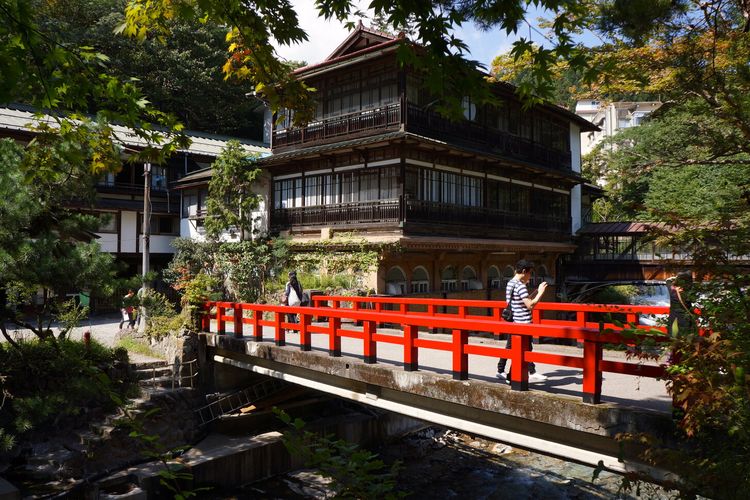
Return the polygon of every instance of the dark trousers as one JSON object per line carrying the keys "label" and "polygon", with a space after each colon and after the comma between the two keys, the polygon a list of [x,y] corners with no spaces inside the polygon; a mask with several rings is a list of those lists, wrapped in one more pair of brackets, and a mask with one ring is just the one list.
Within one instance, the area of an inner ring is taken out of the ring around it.
{"label": "dark trousers", "polygon": [[[498,373],[504,373],[508,360],[507,358],[500,358],[497,367]],[[528,362],[528,370],[530,374],[534,374],[536,371],[534,362]],[[508,335],[508,336],[505,348],[510,350],[512,343],[512,335]],[[529,351],[533,351],[533,344],[531,341],[529,344]]]}

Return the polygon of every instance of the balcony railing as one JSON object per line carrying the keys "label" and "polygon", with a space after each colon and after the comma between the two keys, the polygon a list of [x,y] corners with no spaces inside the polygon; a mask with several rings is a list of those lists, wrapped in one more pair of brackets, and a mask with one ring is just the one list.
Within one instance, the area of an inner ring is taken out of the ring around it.
{"label": "balcony railing", "polygon": [[283,228],[295,226],[355,224],[370,223],[395,222],[400,221],[399,210],[399,200],[385,200],[369,202],[336,204],[321,206],[274,209],[272,213],[272,227]]}
{"label": "balcony railing", "polygon": [[304,127],[295,127],[273,132],[272,146],[274,150],[282,149],[295,146],[329,142],[337,138],[344,138],[351,135],[360,135],[364,132],[383,130],[392,127],[397,128],[401,122],[401,107],[399,103],[394,103],[377,108],[365,110],[329,118],[313,122]]}
{"label": "balcony railing", "polygon": [[501,231],[505,229],[543,231],[541,232],[570,235],[570,221],[556,218],[518,214],[480,207],[465,207],[454,205],[407,199],[403,205],[397,200],[390,200],[317,206],[274,209],[272,213],[272,226],[277,229],[290,228],[296,226],[333,225],[346,225],[381,223],[397,223],[403,221],[482,227]]}
{"label": "balcony railing", "polygon": [[359,137],[372,133],[380,133],[386,130],[396,130],[403,122],[407,131],[480,149],[500,156],[530,163],[543,167],[561,171],[571,171],[571,157],[569,152],[562,152],[494,128],[467,121],[457,122],[449,120],[431,111],[427,111],[413,104],[406,105],[406,116],[403,116],[401,103],[397,102],[380,107],[327,118],[311,123],[304,127],[293,127],[273,132],[273,148],[275,152],[281,152],[294,147],[330,143],[350,137]]}
{"label": "balcony railing", "polygon": [[410,221],[433,222],[462,225],[485,226],[501,229],[531,230],[558,233],[571,234],[571,221],[552,217],[547,217],[536,215],[521,214],[483,207],[466,207],[420,200],[407,199],[405,209],[406,219]]}
{"label": "balcony railing", "polygon": [[407,108],[407,130],[427,136],[476,146],[501,156],[516,159],[556,170],[571,171],[571,158],[570,153],[564,153],[520,137],[489,127],[467,121],[458,123],[447,119],[433,112],[426,111],[415,105],[409,104]]}

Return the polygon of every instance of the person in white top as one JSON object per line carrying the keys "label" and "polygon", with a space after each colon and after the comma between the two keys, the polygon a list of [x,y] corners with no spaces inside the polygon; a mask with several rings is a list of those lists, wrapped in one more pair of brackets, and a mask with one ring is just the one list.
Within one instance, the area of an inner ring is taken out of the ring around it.
{"label": "person in white top", "polygon": [[[527,288],[534,266],[532,262],[522,259],[516,263],[514,276],[508,283],[506,289],[506,300],[510,301],[514,323],[532,323],[531,311],[541,299],[547,287],[547,282],[542,282],[536,291],[530,295]],[[528,383],[538,383],[546,381],[547,377],[536,372],[535,364],[531,361],[528,365],[529,373]],[[497,367],[497,378],[510,384],[510,376],[505,374],[505,369],[508,362],[507,358],[500,358]],[[511,336],[507,336],[506,349],[511,349]],[[533,343],[529,345],[529,350],[532,350]]]}
{"label": "person in white top", "polygon": [[[289,281],[286,283],[283,301],[284,305],[295,306],[301,306],[303,299],[303,290],[301,285],[298,280],[296,271],[291,271],[288,273]],[[298,323],[298,318],[297,314],[288,314],[287,317],[288,322],[293,323]]]}

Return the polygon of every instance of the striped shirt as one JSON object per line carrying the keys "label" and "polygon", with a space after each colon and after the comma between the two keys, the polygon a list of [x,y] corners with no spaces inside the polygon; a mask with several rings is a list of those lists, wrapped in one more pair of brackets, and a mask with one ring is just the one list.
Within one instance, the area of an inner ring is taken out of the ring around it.
{"label": "striped shirt", "polygon": [[526,306],[523,300],[529,297],[529,293],[525,284],[516,278],[512,278],[508,283],[506,287],[506,300],[510,300],[513,313],[513,322],[518,323],[532,323],[532,318],[531,312]]}

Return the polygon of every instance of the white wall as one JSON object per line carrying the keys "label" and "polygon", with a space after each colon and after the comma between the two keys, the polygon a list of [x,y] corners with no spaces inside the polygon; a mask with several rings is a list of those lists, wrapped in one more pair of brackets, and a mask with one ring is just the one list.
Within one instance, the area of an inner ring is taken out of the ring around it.
{"label": "white wall", "polygon": [[97,241],[99,243],[102,252],[115,253],[117,252],[118,234],[114,233],[96,233],[99,238]]}
{"label": "white wall", "polygon": [[[176,236],[170,235],[151,235],[149,249],[150,253],[168,253],[172,254],[175,253],[175,249],[170,245],[176,238]],[[139,243],[139,251],[141,246]]]}
{"label": "white wall", "polygon": [[[577,173],[581,173],[581,134],[579,126],[571,123],[570,130],[571,160],[572,170]],[[581,186],[580,184],[572,188],[570,197],[571,207],[571,226],[573,235],[580,229],[582,224],[581,203]]]}
{"label": "white wall", "polygon": [[137,212],[129,212],[123,211],[121,214],[121,236],[120,251],[124,253],[136,253],[139,247],[137,231]]}

